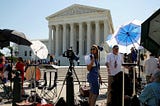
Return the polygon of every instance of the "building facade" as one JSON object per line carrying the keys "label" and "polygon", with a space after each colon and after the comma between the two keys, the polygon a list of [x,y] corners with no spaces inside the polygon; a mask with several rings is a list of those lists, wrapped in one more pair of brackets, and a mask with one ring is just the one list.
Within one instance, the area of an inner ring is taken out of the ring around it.
{"label": "building facade", "polygon": [[[60,65],[69,65],[68,58],[62,56],[62,54],[66,51],[68,50],[71,46],[76,56],[80,57],[80,65],[84,65],[84,56],[90,53],[90,49],[91,45],[96,44],[104,47],[104,44],[106,50],[102,52],[100,52],[100,59],[101,65],[104,65],[106,53],[107,50],[109,53],[109,49],[107,45],[106,47],[106,39],[108,35],[113,34],[114,31],[113,28],[112,20],[110,12],[108,9],[105,9],[88,6],[76,4],[74,4],[70,6],[51,15],[47,17],[46,18],[48,22],[49,35],[48,39],[41,39],[40,41],[46,45],[48,49],[50,55],[54,56],[55,59],[60,61]],[[20,56],[24,58],[25,59],[31,59],[29,60],[39,59],[35,55],[30,47],[26,47],[19,44],[18,49],[18,56]],[[48,59],[49,61],[49,56]]]}
{"label": "building facade", "polygon": [[79,56],[82,63],[84,63],[83,58],[83,56],[89,53],[91,45],[94,44],[101,45],[105,43],[107,35],[111,34],[115,31],[113,31],[113,27],[111,15],[109,10],[107,9],[98,8],[94,7],[81,5],[77,4],[75,4],[62,10],[47,17],[46,18],[48,21],[49,34],[48,47],[49,54],[53,54],[56,58],[62,61],[62,64],[66,64],[61,60],[65,60],[64,59],[62,55],[65,51],[71,47],[75,53],[75,54]]}

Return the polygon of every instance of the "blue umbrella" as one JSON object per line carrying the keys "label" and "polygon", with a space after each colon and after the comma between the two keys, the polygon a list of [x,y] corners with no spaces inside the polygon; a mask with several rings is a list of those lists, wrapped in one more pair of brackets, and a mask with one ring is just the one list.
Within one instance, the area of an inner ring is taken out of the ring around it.
{"label": "blue umbrella", "polygon": [[126,24],[120,26],[116,29],[115,33],[111,36],[109,35],[106,39],[106,41],[110,48],[111,47],[114,45],[118,45],[119,47],[119,52],[122,53],[130,53],[130,49],[133,47],[137,49],[138,49],[140,45],[141,33],[141,22],[137,20],[134,20]]}
{"label": "blue umbrella", "polygon": [[120,27],[119,28],[117,32],[118,33],[113,34],[115,35],[115,38],[117,42],[117,44],[124,46],[126,46],[136,43],[138,43],[138,41],[140,38],[141,32],[141,28],[140,24],[133,23],[135,22],[133,21],[127,24],[123,25]]}
{"label": "blue umbrella", "polygon": [[[134,20],[130,22],[119,27],[117,31],[114,33],[113,37],[112,42],[115,41],[117,41],[115,42],[119,45],[119,49],[121,50],[118,50],[122,53],[126,53],[130,51],[128,49],[132,48],[130,47],[134,47],[136,48],[137,43],[139,46],[141,31],[141,24],[138,20]],[[124,106],[124,70],[123,72],[123,85],[122,98],[123,102],[122,100],[122,106]],[[133,82],[134,80],[133,87],[133,93],[135,96],[135,73],[133,78],[134,78]],[[126,52],[125,50],[126,47]]]}

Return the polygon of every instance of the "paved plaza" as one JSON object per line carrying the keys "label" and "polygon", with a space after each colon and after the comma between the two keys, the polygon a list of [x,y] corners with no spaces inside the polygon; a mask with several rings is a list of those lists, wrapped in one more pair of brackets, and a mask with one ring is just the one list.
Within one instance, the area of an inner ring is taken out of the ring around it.
{"label": "paved plaza", "polygon": [[[81,97],[78,95],[80,95],[79,90],[79,85],[78,80],[79,80],[81,85],[83,86],[84,85],[88,85],[87,81],[86,80],[87,73],[88,73],[86,69],[86,66],[75,66],[73,70],[72,70],[74,81],[74,96],[75,100],[79,101]],[[65,101],[66,99],[66,80],[65,80],[67,73],[69,69],[69,67],[67,66],[60,66],[57,71],[58,72],[57,87],[57,97],[53,96],[51,97],[53,97],[52,101],[55,102],[58,100],[58,96],[59,98],[64,97]],[[99,106],[103,106],[106,102],[106,98],[107,98],[106,94],[107,90],[107,74],[105,67],[106,66],[102,67],[104,66],[101,67],[101,72],[102,78],[104,82],[101,86],[100,93],[100,95],[99,96],[96,104]],[[31,95],[31,91],[35,89],[29,88],[28,85],[29,87],[29,82],[27,81],[26,80],[24,84],[25,92],[26,94]],[[8,103],[4,103],[8,101],[9,100],[3,99],[1,103],[0,104],[2,106],[12,106],[12,102]],[[37,88],[36,89],[36,93],[39,93],[37,94],[41,95],[41,90]],[[40,69],[41,71],[41,78],[43,78],[43,75],[44,69]],[[49,74],[47,74],[47,80],[49,83]],[[9,85],[10,84],[9,82],[5,85]],[[46,95],[46,98],[50,98],[49,96],[47,97]],[[52,95],[51,93],[50,96]],[[76,76],[77,74],[77,78]]]}

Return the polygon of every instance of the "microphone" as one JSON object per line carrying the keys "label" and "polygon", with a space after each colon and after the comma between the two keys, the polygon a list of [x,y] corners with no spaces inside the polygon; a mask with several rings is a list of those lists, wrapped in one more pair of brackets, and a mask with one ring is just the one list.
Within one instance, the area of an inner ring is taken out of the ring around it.
{"label": "microphone", "polygon": [[90,59],[94,58],[94,55],[92,53],[90,56]]}
{"label": "microphone", "polygon": [[98,49],[101,51],[103,51],[103,47],[99,46],[98,45]]}

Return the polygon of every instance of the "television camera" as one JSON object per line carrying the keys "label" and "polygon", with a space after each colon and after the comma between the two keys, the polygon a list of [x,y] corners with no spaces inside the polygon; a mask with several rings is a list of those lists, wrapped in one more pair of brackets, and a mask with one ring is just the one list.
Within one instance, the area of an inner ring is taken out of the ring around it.
{"label": "television camera", "polygon": [[68,50],[63,53],[63,57],[66,57],[70,59],[71,60],[79,61],[77,60],[79,60],[79,56],[78,58],[74,53],[72,49],[72,47],[68,48],[70,49],[66,49]]}

